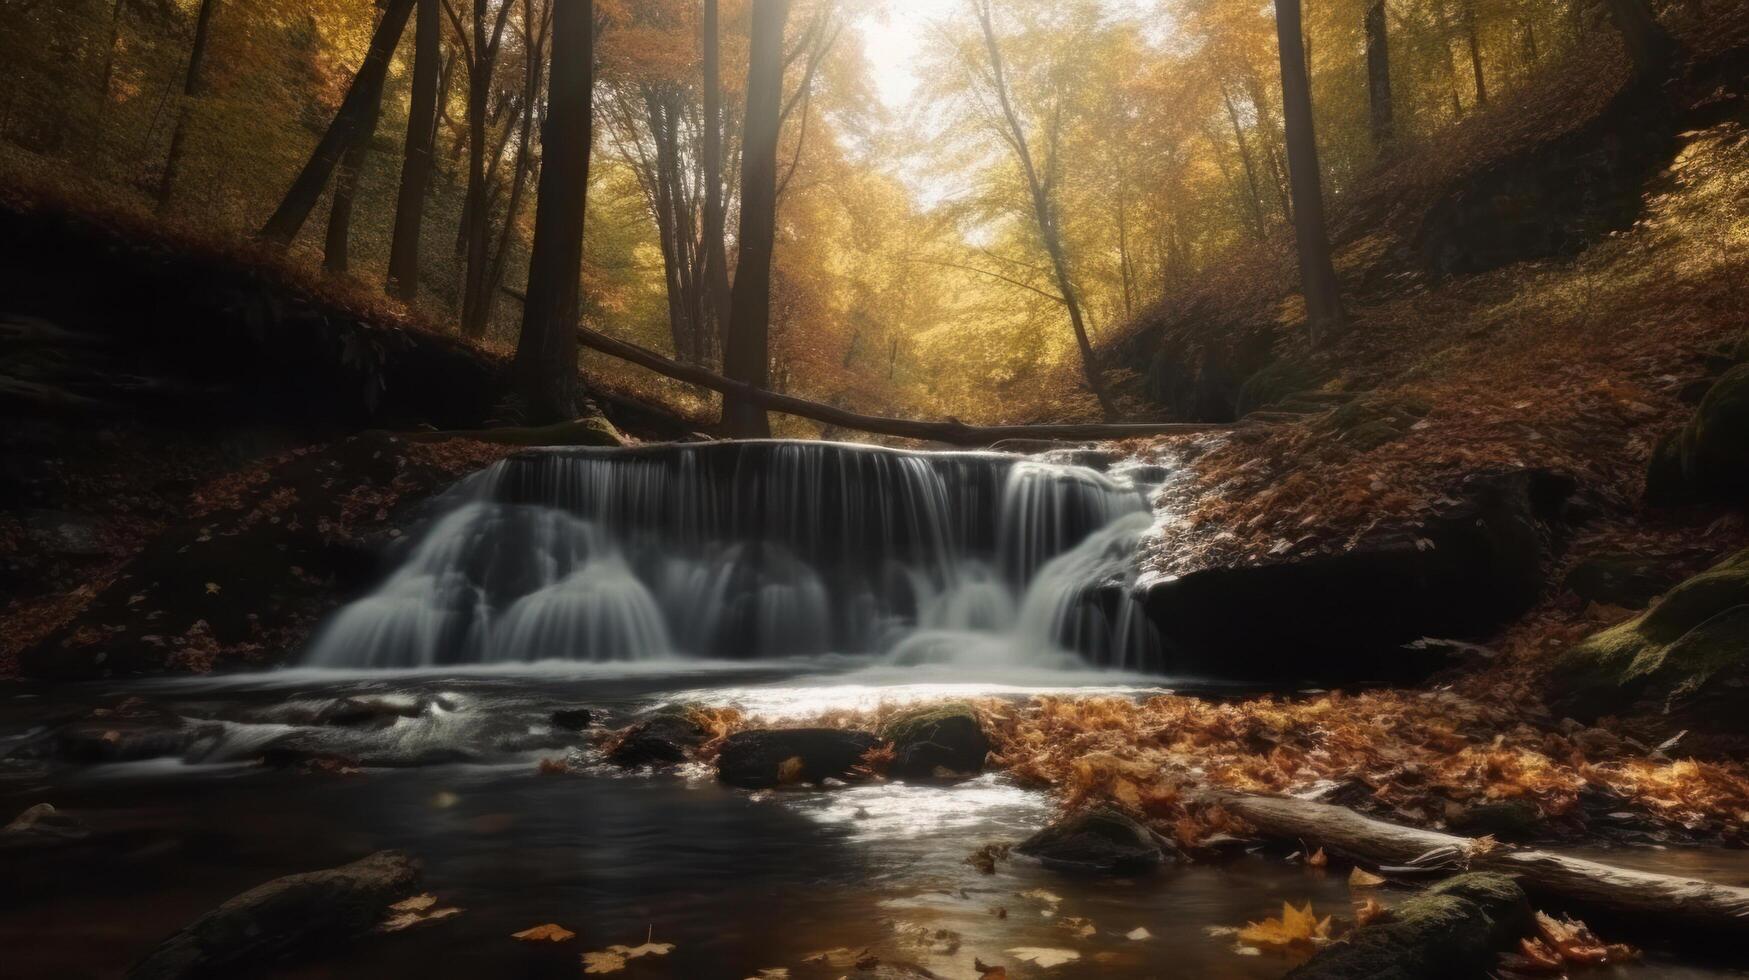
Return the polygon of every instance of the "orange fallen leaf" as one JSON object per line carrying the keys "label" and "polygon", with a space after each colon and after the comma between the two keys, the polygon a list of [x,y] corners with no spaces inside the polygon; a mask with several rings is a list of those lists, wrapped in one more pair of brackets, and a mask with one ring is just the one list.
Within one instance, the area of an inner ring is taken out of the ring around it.
{"label": "orange fallen leaf", "polygon": [[1377,887],[1386,883],[1386,879],[1366,871],[1359,867],[1354,867],[1351,872],[1349,879],[1350,888],[1368,888]]}
{"label": "orange fallen leaf", "polygon": [[513,934],[511,938],[526,941],[565,942],[575,937],[575,933],[553,923],[546,923]]}

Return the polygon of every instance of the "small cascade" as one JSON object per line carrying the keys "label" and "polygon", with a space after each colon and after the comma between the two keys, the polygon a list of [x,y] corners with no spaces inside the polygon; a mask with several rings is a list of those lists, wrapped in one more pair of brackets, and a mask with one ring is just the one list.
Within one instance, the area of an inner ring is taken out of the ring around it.
{"label": "small cascade", "polygon": [[1085,468],[991,453],[917,453],[832,443],[763,441],[611,450],[539,450],[507,459],[459,484],[395,572],[371,595],[339,610],[317,634],[305,662],[324,667],[373,668],[666,658],[760,659],[838,653],[884,657],[896,663],[1093,664],[1136,670],[1159,669],[1158,643],[1131,595],[1136,547],[1152,523],[1146,488]]}

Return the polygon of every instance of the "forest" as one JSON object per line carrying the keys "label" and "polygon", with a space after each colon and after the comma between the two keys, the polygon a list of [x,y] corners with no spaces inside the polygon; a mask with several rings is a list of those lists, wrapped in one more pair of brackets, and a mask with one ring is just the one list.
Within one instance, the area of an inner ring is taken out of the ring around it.
{"label": "forest", "polygon": [[1749,973],[1749,320],[1749,2],[1715,0],[0,0],[0,878],[7,977],[622,976],[767,980],[1104,977],[1712,980]]}

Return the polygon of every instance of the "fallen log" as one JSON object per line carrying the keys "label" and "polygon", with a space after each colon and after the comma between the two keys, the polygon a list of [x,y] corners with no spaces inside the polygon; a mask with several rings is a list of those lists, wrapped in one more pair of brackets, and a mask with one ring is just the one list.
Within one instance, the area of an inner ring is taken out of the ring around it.
{"label": "fallen log", "polygon": [[[650,350],[579,326],[576,335],[583,346],[678,380],[721,393],[742,398],[765,409],[862,432],[970,447],[988,446],[1006,439],[1028,439],[1062,441],[1089,441],[1230,431],[1239,425],[1223,423],[1081,423],[975,426],[957,420],[931,421],[867,415],[771,391],[731,379],[701,367],[679,363]],[[504,287],[501,291],[521,301],[523,294]]]}
{"label": "fallen log", "polygon": [[1373,864],[1407,865],[1432,852],[1447,851],[1466,861],[1469,868],[1513,875],[1529,892],[1615,917],[1694,931],[1740,934],[1749,924],[1749,888],[1634,870],[1541,850],[1482,846],[1474,839],[1394,824],[1363,816],[1343,807],[1299,799],[1213,791],[1206,798],[1254,826],[1267,837],[1296,840]]}

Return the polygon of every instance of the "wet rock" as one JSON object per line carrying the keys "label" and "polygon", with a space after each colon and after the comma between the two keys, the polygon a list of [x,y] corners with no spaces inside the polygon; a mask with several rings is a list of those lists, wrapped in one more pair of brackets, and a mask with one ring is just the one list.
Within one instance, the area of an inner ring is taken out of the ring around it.
{"label": "wet rock", "polygon": [[1713,735],[1749,736],[1746,689],[1749,682],[1749,556],[1748,549],[1679,584],[1646,613],[1591,636],[1561,656],[1548,682],[1548,694],[1554,711],[1588,722],[1606,714],[1633,715],[1647,720],[1650,731],[1693,729]]}
{"label": "wet rock", "polygon": [[1448,813],[1447,822],[1450,829],[1468,836],[1481,836],[1490,835],[1505,842],[1522,842],[1535,838],[1543,826],[1540,812],[1534,804],[1519,799],[1455,808]]}
{"label": "wet rock", "polygon": [[871,733],[830,729],[794,729],[790,730],[757,730],[737,733],[725,741],[718,760],[719,778],[725,783],[739,787],[756,789],[803,782],[817,783],[829,778],[851,779],[866,753],[882,743]]}
{"label": "wet rock", "polygon": [[1015,847],[1016,852],[1037,858],[1043,864],[1056,870],[1118,875],[1133,875],[1151,871],[1163,862],[1164,854],[1154,834],[1140,824],[1119,812],[1108,808],[1098,808],[1071,815],[1039,831]]}
{"label": "wet rock", "polygon": [[1403,650],[1402,645],[1421,637],[1481,637],[1529,609],[1544,593],[1546,542],[1562,525],[1573,481],[1539,469],[1473,475],[1450,489],[1450,501],[1437,515],[1412,526],[1381,526],[1342,552],[1198,570],[1150,585],[1140,596],[1176,670],[1274,682],[1415,681],[1449,665],[1444,657]]}
{"label": "wet rock", "polygon": [[972,707],[963,701],[903,711],[889,720],[880,736],[892,744],[896,756],[888,769],[888,774],[899,779],[918,780],[959,777],[981,773],[991,745]]}
{"label": "wet rock", "polygon": [[1509,876],[1479,873],[1460,875],[1392,908],[1388,919],[1356,930],[1340,943],[1326,947],[1311,960],[1287,974],[1288,980],[1462,980],[1487,975],[1498,954],[1529,933],[1533,925],[1531,909],[1521,888]]}
{"label": "wet rock", "polygon": [[198,736],[198,729],[173,716],[140,717],[98,717],[79,721],[64,727],[55,734],[55,754],[68,761],[86,764],[125,762],[181,755],[191,747]]}
{"label": "wet rock", "polygon": [[90,830],[83,822],[59,811],[49,803],[40,803],[29,808],[0,830],[0,849],[20,849],[50,847],[82,840],[90,836]]}
{"label": "wet rock", "polygon": [[412,893],[421,878],[418,863],[403,853],[384,850],[342,867],[277,878],[230,899],[166,940],[128,972],[130,980],[229,975],[296,954],[303,954],[352,939],[372,929],[383,917],[386,906]]}
{"label": "wet rock", "polygon": [[553,712],[550,718],[552,725],[557,728],[568,731],[579,732],[591,726],[594,721],[594,714],[590,709],[581,708],[577,709],[563,709]]}
{"label": "wet rock", "polygon": [[430,700],[407,695],[386,695],[370,697],[349,697],[337,701],[320,711],[314,721],[318,724],[357,728],[385,728],[404,718],[417,718],[425,713],[431,704]]}
{"label": "wet rock", "polygon": [[671,713],[660,715],[635,724],[608,751],[609,761],[624,767],[675,765],[686,761],[691,750],[702,744],[709,734],[695,721],[685,714]]}
{"label": "wet rock", "polygon": [[345,732],[327,733],[317,730],[291,732],[267,744],[260,752],[261,763],[274,768],[309,767],[329,769],[368,768],[413,768],[475,761],[480,757],[476,751],[452,745],[437,745],[410,740],[400,741],[384,738],[349,737]]}

